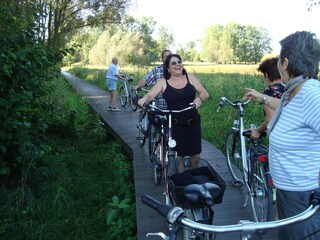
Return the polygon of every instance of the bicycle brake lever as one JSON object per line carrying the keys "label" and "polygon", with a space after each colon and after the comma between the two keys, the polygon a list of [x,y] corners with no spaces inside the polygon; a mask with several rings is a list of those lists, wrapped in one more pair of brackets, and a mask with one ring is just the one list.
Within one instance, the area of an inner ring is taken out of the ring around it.
{"label": "bicycle brake lever", "polygon": [[148,237],[158,236],[165,240],[167,236],[163,233],[161,232],[157,232],[159,233],[148,233],[147,232],[146,237]]}

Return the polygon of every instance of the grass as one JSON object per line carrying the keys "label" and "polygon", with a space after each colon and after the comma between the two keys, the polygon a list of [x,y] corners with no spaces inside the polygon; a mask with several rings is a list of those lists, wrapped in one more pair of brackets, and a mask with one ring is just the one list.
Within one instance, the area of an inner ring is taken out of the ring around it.
{"label": "grass", "polygon": [[84,100],[62,79],[56,79],[54,93],[50,97],[55,106],[53,117],[44,144],[47,146],[43,161],[43,167],[34,170],[34,175],[28,177],[29,181],[17,189],[0,188],[0,239],[65,239],[135,239],[135,219],[134,188],[131,161],[122,148],[106,130],[96,113],[92,112]]}

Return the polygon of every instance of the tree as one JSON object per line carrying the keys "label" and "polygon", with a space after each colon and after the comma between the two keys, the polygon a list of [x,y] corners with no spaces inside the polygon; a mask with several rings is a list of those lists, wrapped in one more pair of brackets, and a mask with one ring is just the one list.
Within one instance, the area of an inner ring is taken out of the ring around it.
{"label": "tree", "polygon": [[228,23],[225,27],[218,25],[211,26],[206,31],[205,37],[202,42],[203,51],[201,56],[205,60],[220,63],[228,63],[232,62],[235,63],[240,62],[245,63],[258,62],[263,55],[271,51],[270,43],[271,39],[266,29],[248,25],[242,25],[235,23]]}
{"label": "tree", "polygon": [[159,46],[161,50],[159,51],[163,51],[163,49],[172,49],[170,48],[174,46],[174,38],[171,30],[163,26],[160,26],[158,33],[160,38],[158,42]]}
{"label": "tree", "polygon": [[220,40],[223,30],[223,26],[218,24],[210,27],[206,29],[204,38],[202,41],[202,51],[201,56],[204,60],[212,62],[218,62],[219,60],[219,56]]}
{"label": "tree", "polygon": [[308,11],[312,11],[312,8],[318,5],[320,5],[320,0],[308,0],[308,4],[307,2],[308,6]]}
{"label": "tree", "polygon": [[[116,23],[120,23],[127,10],[131,3],[131,0],[30,0],[26,1],[12,1],[21,12],[26,12],[28,19],[32,17],[36,20],[37,29],[36,33],[38,37],[38,39],[46,43],[49,47],[58,49],[65,46],[66,41],[71,37],[75,30],[90,26],[102,26],[106,24]],[[37,20],[32,13],[27,14],[29,8],[36,9],[38,17]]]}

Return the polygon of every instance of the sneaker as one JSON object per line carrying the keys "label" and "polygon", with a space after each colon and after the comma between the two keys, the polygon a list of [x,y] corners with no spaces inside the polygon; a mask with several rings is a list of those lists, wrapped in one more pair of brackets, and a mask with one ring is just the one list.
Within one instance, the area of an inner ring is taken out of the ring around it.
{"label": "sneaker", "polygon": [[107,109],[107,111],[111,111],[112,109],[110,105]]}
{"label": "sneaker", "polygon": [[121,111],[121,109],[117,108],[112,108],[112,111],[115,112]]}

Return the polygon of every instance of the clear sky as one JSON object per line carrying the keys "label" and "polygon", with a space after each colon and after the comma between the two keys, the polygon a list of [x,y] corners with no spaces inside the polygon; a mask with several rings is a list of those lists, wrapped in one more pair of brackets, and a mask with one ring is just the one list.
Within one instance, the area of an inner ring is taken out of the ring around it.
{"label": "clear sky", "polygon": [[132,9],[128,14],[139,20],[142,16],[151,17],[157,22],[154,38],[158,38],[156,31],[160,26],[164,26],[172,30],[176,45],[184,44],[190,41],[203,38],[205,30],[208,27],[217,24],[225,25],[232,22],[266,28],[270,34],[272,39],[272,46],[274,53],[279,54],[279,41],[293,32],[302,30],[311,31],[317,34],[320,39],[320,5],[312,8],[312,11],[308,11],[308,0],[136,0],[138,6]]}

